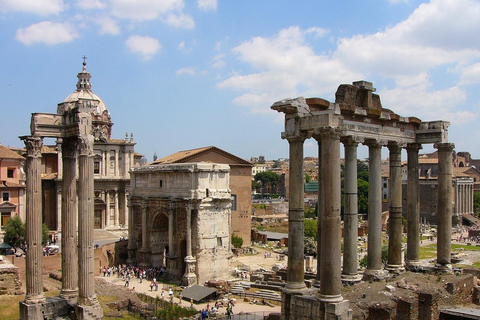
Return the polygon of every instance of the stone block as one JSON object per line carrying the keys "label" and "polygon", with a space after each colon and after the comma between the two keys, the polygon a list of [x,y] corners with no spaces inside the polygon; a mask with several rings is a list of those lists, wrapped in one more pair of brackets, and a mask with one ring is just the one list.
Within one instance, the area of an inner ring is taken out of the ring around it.
{"label": "stone block", "polygon": [[472,302],[477,305],[479,305],[480,303],[480,287],[476,286],[473,289],[472,298]]}
{"label": "stone block", "polygon": [[394,313],[391,307],[387,305],[381,304],[376,304],[369,307],[368,315],[367,320],[389,320],[394,319]]}
{"label": "stone block", "polygon": [[432,293],[424,292],[418,294],[418,319],[430,320],[437,319],[438,313],[438,295]]}
{"label": "stone block", "polygon": [[412,320],[413,303],[412,301],[401,299],[400,298],[397,302],[396,315],[396,320]]}

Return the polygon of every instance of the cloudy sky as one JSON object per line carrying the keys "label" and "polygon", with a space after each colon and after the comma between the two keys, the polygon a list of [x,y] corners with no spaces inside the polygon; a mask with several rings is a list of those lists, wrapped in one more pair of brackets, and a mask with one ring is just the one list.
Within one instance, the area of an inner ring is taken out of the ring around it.
{"label": "cloudy sky", "polygon": [[[362,80],[373,82],[384,106],[403,116],[415,116],[423,120],[450,120],[449,138],[458,151],[469,151],[474,158],[480,158],[479,127],[480,91],[480,0],[434,0],[430,1],[400,0],[297,1],[267,0],[258,1],[188,0],[0,0],[0,87],[2,118],[0,141],[4,146],[23,146],[17,136],[29,134],[30,115],[34,112],[56,113],[56,106],[75,90],[76,74],[82,70],[82,56],[87,55],[87,69],[92,75],[92,88],[106,103],[114,123],[112,138],[121,138],[132,132],[137,143],[136,150],[151,160],[154,153],[162,157],[181,150],[214,145],[243,158],[262,155],[269,159],[288,157],[288,143],[280,138],[284,117],[269,108],[274,101],[301,96],[323,98],[333,101],[338,84]],[[308,140],[305,145],[305,155],[317,155],[315,140]],[[367,157],[366,147],[362,147],[358,156]]]}

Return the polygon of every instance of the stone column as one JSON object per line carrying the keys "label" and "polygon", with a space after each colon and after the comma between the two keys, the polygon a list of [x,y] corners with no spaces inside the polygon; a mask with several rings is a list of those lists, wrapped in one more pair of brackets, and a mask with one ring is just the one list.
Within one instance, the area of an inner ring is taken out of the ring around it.
{"label": "stone column", "polygon": [[120,174],[119,173],[119,151],[117,150],[115,150],[115,163],[114,174],[117,178]]}
{"label": "stone column", "polygon": [[288,255],[287,278],[286,291],[291,293],[301,291],[306,288],[304,281],[304,190],[303,154],[304,136],[287,138],[289,143],[289,158],[290,162],[289,183],[290,192],[289,205],[289,224]]}
{"label": "stone column", "polygon": [[368,258],[367,267],[364,273],[364,279],[374,278],[382,273],[381,253],[382,249],[381,241],[382,231],[382,194],[381,171],[381,151],[382,145],[376,140],[370,140],[365,142],[369,148],[369,175],[368,220]]}
{"label": "stone column", "polygon": [[115,192],[114,201],[114,224],[115,228],[119,228],[119,202],[118,193],[118,189],[113,192]]}
{"label": "stone column", "polygon": [[186,235],[186,256],[184,260],[186,264],[186,268],[185,273],[183,276],[183,281],[184,285],[189,286],[197,284],[197,277],[195,271],[195,267],[196,259],[192,255],[192,225],[191,227],[192,219],[192,211],[188,205],[186,208],[186,228],[187,226]]}
{"label": "stone column", "polygon": [[129,228],[129,216],[130,208],[128,205],[128,194],[126,189],[124,192],[124,226],[125,228]]}
{"label": "stone column", "polygon": [[[324,210],[321,229],[321,243],[324,244],[321,248],[320,300],[326,302],[339,302],[343,300],[341,293],[342,284],[341,283],[341,218],[340,214],[341,208],[341,194],[340,149],[340,134],[334,129],[327,129],[323,131],[322,138],[323,173],[324,177],[322,181],[324,184]],[[301,234],[303,236],[303,229]],[[301,254],[303,255],[303,248]]]}
{"label": "stone column", "polygon": [[56,207],[57,217],[56,230],[61,232],[62,228],[62,185],[58,182],[57,181],[56,188]]}
{"label": "stone column", "polygon": [[141,207],[142,223],[142,248],[141,246],[140,252],[142,255],[142,262],[139,264],[142,266],[150,266],[149,251],[150,253],[150,243],[149,239],[150,237],[148,229],[148,200],[143,198]]}
{"label": "stone column", "polygon": [[407,145],[408,168],[407,179],[407,248],[406,265],[408,269],[414,269],[419,266],[420,262],[419,256],[420,234],[420,217],[419,204],[420,200],[419,195],[419,167],[418,160],[419,150],[422,149],[421,144],[413,143]]}
{"label": "stone column", "polygon": [[404,269],[402,262],[402,235],[403,231],[402,218],[402,184],[401,161],[401,148],[398,142],[389,142],[388,147],[390,154],[390,164],[389,199],[390,203],[389,222],[388,232],[389,236],[388,247],[388,260],[387,269],[391,272],[397,273],[403,271]]}
{"label": "stone column", "polygon": [[94,249],[93,244],[94,240],[93,236],[94,226],[94,188],[93,165],[94,156],[93,149],[94,139],[92,135],[88,134],[83,134],[79,136],[79,155],[78,160],[79,168],[78,191],[78,237],[79,293],[78,301],[80,314],[83,314],[83,319],[85,319],[85,312],[93,307],[97,309],[99,305],[95,292],[94,271]]}
{"label": "stone column", "polygon": [[127,263],[128,265],[132,265],[136,264],[136,250],[137,248],[135,239],[134,218],[135,211],[134,208],[131,203],[131,199],[129,196],[128,201],[129,214],[128,219],[129,219],[128,228],[128,247],[127,245],[128,253],[128,258]]}
{"label": "stone column", "polygon": [[77,242],[77,212],[78,208],[77,199],[77,183],[76,179],[77,167],[78,145],[76,139],[65,139],[62,145],[63,155],[63,190],[62,213],[62,235],[61,239],[62,247],[62,289],[59,295],[69,300],[76,300],[78,296],[78,265]]}
{"label": "stone column", "polygon": [[28,137],[22,137],[26,146],[26,204],[26,245],[28,249],[26,253],[26,295],[25,304],[37,304],[45,301],[45,297],[43,293],[42,271],[43,267],[42,258],[42,209],[41,162],[41,148],[43,144],[41,137],[26,136]]}
{"label": "stone column", "polygon": [[57,138],[56,140],[57,156],[57,178],[58,180],[62,180],[63,174],[63,154],[62,145],[63,139],[61,138]]}
{"label": "stone column", "polygon": [[325,207],[324,204],[324,180],[323,182],[324,174],[324,163],[322,155],[322,147],[321,136],[319,135],[313,137],[317,140],[318,146],[318,191],[317,214],[318,214],[317,219],[317,275],[315,285],[316,287],[320,287],[321,263],[321,250],[322,246],[321,237],[321,227],[323,224],[323,219]]}
{"label": "stone column", "polygon": [[443,271],[448,271],[451,267],[451,241],[452,219],[452,199],[453,195],[452,180],[453,163],[452,154],[454,147],[454,143],[438,143],[434,146],[438,149],[439,164],[438,187],[438,217],[437,240],[437,260],[436,269]]}
{"label": "stone column", "polygon": [[105,215],[105,228],[108,228],[110,225],[110,210],[111,212],[110,203],[110,194],[109,190],[105,190],[105,198],[106,202]]}
{"label": "stone column", "polygon": [[345,148],[345,171],[344,194],[344,231],[343,235],[344,239],[343,266],[342,275],[342,279],[346,281],[360,281],[361,279],[358,275],[358,250],[357,246],[358,238],[358,191],[357,182],[358,178],[357,171],[357,149],[358,143],[350,136],[343,140]]}

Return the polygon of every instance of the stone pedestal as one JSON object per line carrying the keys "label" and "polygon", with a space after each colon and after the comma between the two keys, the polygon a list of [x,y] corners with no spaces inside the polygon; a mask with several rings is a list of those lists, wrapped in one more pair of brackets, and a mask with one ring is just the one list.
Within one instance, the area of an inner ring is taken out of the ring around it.
{"label": "stone pedestal", "polygon": [[197,278],[195,270],[196,260],[194,257],[190,256],[186,256],[185,258],[186,268],[185,274],[183,275],[182,280],[183,285],[187,286],[187,287],[198,284],[197,283]]}

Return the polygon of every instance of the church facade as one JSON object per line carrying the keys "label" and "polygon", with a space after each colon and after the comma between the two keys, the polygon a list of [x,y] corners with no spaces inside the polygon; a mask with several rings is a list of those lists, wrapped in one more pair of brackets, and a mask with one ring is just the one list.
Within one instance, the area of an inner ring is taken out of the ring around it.
{"label": "church facade", "polygon": [[[91,90],[90,76],[85,67],[77,76],[78,80],[75,91],[62,102],[58,104],[57,113],[61,113],[79,101],[95,106],[92,112],[94,144],[94,184],[95,194],[94,223],[95,229],[120,229],[128,227],[128,212],[127,199],[130,180],[129,169],[134,166],[140,165],[141,155],[134,151],[135,142],[132,134],[126,134],[124,139],[111,139],[113,123],[110,114],[103,100]],[[62,182],[62,140],[58,137],[56,145],[43,145],[42,150],[42,186],[43,222],[52,230],[60,230],[61,226]]]}

